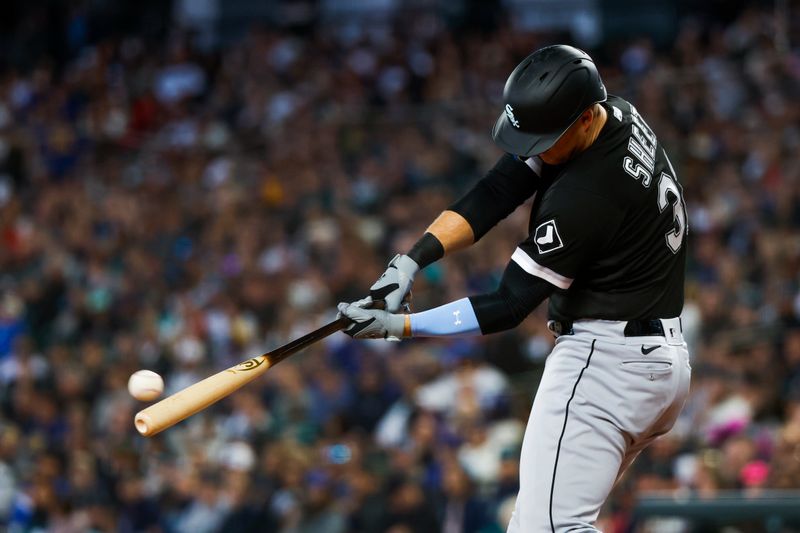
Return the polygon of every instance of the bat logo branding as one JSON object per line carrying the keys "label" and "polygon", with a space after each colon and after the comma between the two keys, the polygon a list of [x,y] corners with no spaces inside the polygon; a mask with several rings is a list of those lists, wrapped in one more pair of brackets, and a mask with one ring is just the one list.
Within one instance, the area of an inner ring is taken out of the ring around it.
{"label": "bat logo branding", "polygon": [[250,371],[260,366],[264,363],[264,358],[256,358],[254,357],[235,366],[227,371],[234,373],[242,371]]}
{"label": "bat logo branding", "polygon": [[463,322],[460,319],[460,310],[456,310],[458,311],[454,311],[453,314],[455,318],[454,325],[459,325]]}

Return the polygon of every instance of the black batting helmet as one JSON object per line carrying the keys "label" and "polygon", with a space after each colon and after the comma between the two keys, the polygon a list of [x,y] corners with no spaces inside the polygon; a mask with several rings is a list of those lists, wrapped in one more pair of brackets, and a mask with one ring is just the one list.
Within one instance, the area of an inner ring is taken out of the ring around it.
{"label": "black batting helmet", "polygon": [[590,105],[607,100],[607,93],[592,58],[582,50],[566,45],[554,45],[539,49],[520,63],[510,75],[505,85],[503,96],[505,106],[494,126],[492,136],[495,143],[507,152],[525,157],[540,154],[550,148]]}

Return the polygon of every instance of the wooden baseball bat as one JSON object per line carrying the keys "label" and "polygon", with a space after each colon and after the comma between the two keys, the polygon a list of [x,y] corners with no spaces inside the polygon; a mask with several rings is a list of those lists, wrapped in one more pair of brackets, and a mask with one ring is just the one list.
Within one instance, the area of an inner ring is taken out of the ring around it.
{"label": "wooden baseball bat", "polygon": [[350,322],[346,317],[342,317],[319,328],[270,352],[251,358],[223,371],[208,377],[146,408],[135,415],[134,424],[139,433],[147,437],[153,436],[222,399],[263,374],[270,368],[286,358],[330,335],[347,327]]}

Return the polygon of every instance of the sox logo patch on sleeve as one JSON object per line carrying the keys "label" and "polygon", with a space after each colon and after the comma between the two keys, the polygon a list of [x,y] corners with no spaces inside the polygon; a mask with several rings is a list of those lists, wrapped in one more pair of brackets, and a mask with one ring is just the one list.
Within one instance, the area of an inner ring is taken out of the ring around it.
{"label": "sox logo patch on sleeve", "polygon": [[554,218],[548,221],[543,223],[536,228],[534,239],[538,249],[539,254],[545,254],[554,251],[563,247],[563,243],[561,239]]}

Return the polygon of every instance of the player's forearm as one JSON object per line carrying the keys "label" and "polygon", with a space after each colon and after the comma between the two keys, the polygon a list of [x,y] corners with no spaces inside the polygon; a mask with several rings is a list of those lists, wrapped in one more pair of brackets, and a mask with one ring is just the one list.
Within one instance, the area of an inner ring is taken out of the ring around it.
{"label": "player's forearm", "polygon": [[517,305],[499,290],[494,292],[462,299],[422,312],[406,315],[403,337],[457,337],[483,335],[511,329],[519,325],[535,306],[531,307]]}
{"label": "player's forearm", "polygon": [[468,222],[460,215],[451,211],[443,211],[427,229],[425,233],[406,255],[416,262],[420,269],[440,259],[449,253],[470,246],[474,241],[473,232]]}
{"label": "player's forearm", "polygon": [[465,248],[473,244],[475,242],[473,229],[467,220],[460,214],[450,210],[446,210],[439,215],[427,229],[426,232],[434,236],[441,244],[445,255],[454,251]]}
{"label": "player's forearm", "polygon": [[471,303],[467,297],[423,312],[406,315],[403,337],[451,337],[479,335],[482,333]]}
{"label": "player's forearm", "polygon": [[432,337],[449,336],[453,337],[495,333],[516,327],[555,290],[555,286],[544,280],[524,272],[519,266],[512,262],[507,266],[497,291],[461,299],[427,311],[406,315],[403,337]]}

